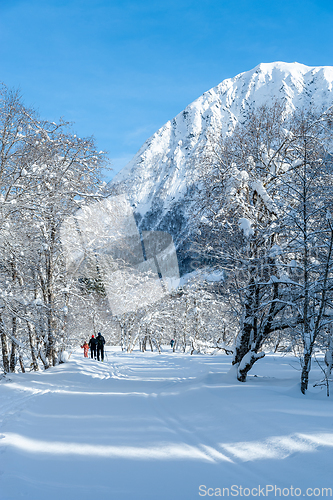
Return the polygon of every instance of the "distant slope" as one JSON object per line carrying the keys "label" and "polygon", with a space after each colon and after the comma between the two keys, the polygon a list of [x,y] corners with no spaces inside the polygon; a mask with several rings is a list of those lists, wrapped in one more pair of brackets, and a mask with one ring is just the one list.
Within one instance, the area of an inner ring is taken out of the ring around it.
{"label": "distant slope", "polygon": [[116,194],[124,193],[135,208],[138,223],[140,230],[160,230],[167,231],[173,236],[177,249],[182,274],[190,269],[191,258],[188,247],[191,237],[188,225],[188,209],[192,199],[194,159],[197,152],[206,141],[207,133],[216,130],[222,130],[223,134],[230,133],[238,122],[244,123],[252,110],[264,103],[270,103],[279,98],[285,103],[286,109],[291,111],[297,108],[306,108],[313,104],[319,109],[329,107],[333,102],[332,86],[333,80],[333,67],[310,67],[297,63],[274,62],[276,63],[262,63],[253,69],[226,80],[204,94],[188,106],[172,120],[168,122],[146,141],[138,152],[128,164],[111,182],[111,188]]}

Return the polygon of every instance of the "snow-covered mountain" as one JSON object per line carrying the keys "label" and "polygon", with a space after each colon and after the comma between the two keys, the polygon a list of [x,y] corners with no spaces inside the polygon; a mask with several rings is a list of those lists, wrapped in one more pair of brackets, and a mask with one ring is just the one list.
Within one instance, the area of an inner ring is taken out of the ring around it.
{"label": "snow-covered mountain", "polygon": [[253,69],[226,80],[208,91],[188,106],[172,120],[169,121],[144,143],[136,155],[114,179],[111,184],[112,191],[118,194],[126,194],[135,211],[139,230],[155,230],[167,231],[172,235],[177,248],[181,272],[186,272],[190,269],[191,256],[188,248],[191,237],[188,221],[189,215],[188,210],[189,204],[193,202],[194,160],[197,151],[205,143],[208,132],[221,129],[223,134],[230,133],[237,122],[245,123],[251,110],[265,103],[271,103],[277,99],[285,103],[286,109],[291,111],[296,108],[306,108],[311,104],[319,109],[330,106],[333,102],[333,67],[311,67],[296,63],[274,62],[276,63],[262,63]]}

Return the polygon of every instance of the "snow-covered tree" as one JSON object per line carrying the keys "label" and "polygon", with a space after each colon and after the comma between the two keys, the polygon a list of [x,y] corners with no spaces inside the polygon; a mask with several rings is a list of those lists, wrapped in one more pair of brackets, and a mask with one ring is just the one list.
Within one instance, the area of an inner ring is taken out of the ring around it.
{"label": "snow-covered tree", "polygon": [[[312,142],[317,160],[316,169],[320,158],[330,164],[330,156],[323,156],[324,149],[322,138],[327,142],[328,127],[323,135],[323,123],[329,124],[330,111],[323,115],[305,116],[298,114],[286,117],[281,106],[275,103],[272,107],[264,106],[257,110],[244,126],[238,125],[230,138],[211,138],[202,157],[200,182],[204,201],[197,212],[195,220],[198,228],[201,250],[206,262],[225,271],[225,288],[238,303],[241,311],[239,329],[235,345],[233,364],[237,372],[238,380],[245,381],[248,372],[256,361],[264,356],[262,348],[266,340],[277,332],[287,332],[304,324],[304,316],[294,295],[294,284],[290,276],[294,259],[290,259],[289,250],[293,251],[294,239],[302,231],[298,222],[292,215],[296,205],[304,208],[303,195],[299,190],[299,203],[295,201],[295,178],[302,175],[302,166],[308,165],[304,146],[300,149],[305,130],[316,130],[316,140]],[[329,200],[323,191],[321,198],[313,199],[320,194],[319,186],[328,181],[324,174],[306,203],[308,207],[316,201],[312,211],[321,225],[326,224],[326,237],[329,233],[329,227],[318,204],[324,197],[326,206]],[[323,307],[331,258],[330,239],[326,238],[325,249],[319,260],[322,271],[321,288],[316,293],[321,293]],[[314,183],[307,166],[306,182]],[[303,285],[307,275],[303,273]]]}
{"label": "snow-covered tree", "polygon": [[286,265],[289,278],[288,288],[290,296],[289,302],[293,305],[287,307],[299,318],[293,332],[300,340],[304,351],[300,356],[302,369],[301,380],[301,392],[307,391],[311,360],[318,336],[328,330],[332,319],[328,312],[332,308],[333,276],[333,223],[331,213],[333,202],[332,184],[333,178],[333,160],[330,150],[333,145],[332,110],[319,115],[299,114],[295,118],[292,167],[284,178],[283,192],[289,207],[285,221],[285,235],[282,260]]}
{"label": "snow-covered tree", "polygon": [[[4,371],[14,370],[16,362],[16,349],[24,350],[26,357],[30,353],[34,370],[38,367],[37,358],[41,359],[45,367],[57,363],[64,340],[69,290],[73,279],[67,275],[60,237],[60,227],[66,217],[76,212],[79,207],[102,196],[101,170],[104,165],[104,154],[96,151],[93,139],[81,139],[71,132],[69,125],[62,121],[58,124],[41,120],[35,112],[24,106],[18,93],[3,87],[0,96],[0,234],[1,266],[0,270],[1,290],[1,328],[2,360]],[[11,345],[10,364],[8,341]]]}

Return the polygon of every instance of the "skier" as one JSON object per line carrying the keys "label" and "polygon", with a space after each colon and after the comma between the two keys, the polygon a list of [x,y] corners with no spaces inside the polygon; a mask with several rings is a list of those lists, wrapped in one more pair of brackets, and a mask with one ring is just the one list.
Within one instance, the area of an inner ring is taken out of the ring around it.
{"label": "skier", "polygon": [[96,344],[97,342],[93,334],[90,340],[89,339],[89,344],[88,344],[90,348],[91,352],[91,358],[97,359],[96,358]]}
{"label": "skier", "polygon": [[84,357],[86,358],[88,357],[89,345],[86,341],[85,341],[83,345],[80,347],[84,349]]}
{"label": "skier", "polygon": [[174,339],[171,339],[170,344],[171,348],[173,348],[174,344]]}
{"label": "skier", "polygon": [[99,362],[100,358],[100,354],[101,356],[101,361],[105,360],[104,359],[104,349],[105,339],[99,332],[96,340],[97,344],[97,359]]}

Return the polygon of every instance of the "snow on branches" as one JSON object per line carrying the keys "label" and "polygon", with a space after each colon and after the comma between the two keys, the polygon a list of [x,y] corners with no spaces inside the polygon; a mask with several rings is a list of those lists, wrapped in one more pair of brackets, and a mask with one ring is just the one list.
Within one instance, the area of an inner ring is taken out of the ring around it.
{"label": "snow on branches", "polygon": [[239,329],[235,345],[233,364],[236,368],[238,380],[244,381],[253,364],[264,355],[263,348],[271,338],[288,335],[292,344],[294,337],[303,346],[301,387],[304,393],[307,388],[312,352],[318,336],[330,322],[326,313],[332,302],[332,236],[331,219],[327,215],[333,202],[332,195],[332,108],[323,113],[295,111],[293,115],[286,115],[281,104],[276,103],[271,106],[263,106],[256,110],[245,124],[237,126],[233,134],[225,138],[211,136],[199,161],[200,173],[199,184],[201,204],[194,212],[194,224],[197,230],[196,248],[201,251],[201,259],[225,273],[225,289],[238,305],[240,313]]}

